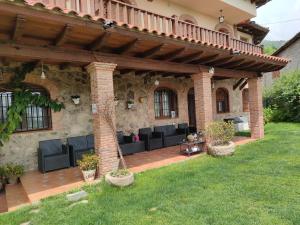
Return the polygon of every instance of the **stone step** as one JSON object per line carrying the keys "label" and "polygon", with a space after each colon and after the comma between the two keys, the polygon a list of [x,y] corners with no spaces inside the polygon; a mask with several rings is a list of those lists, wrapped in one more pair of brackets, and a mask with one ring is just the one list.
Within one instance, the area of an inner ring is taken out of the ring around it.
{"label": "stone step", "polygon": [[8,211],[6,197],[5,192],[1,192],[0,195],[0,213],[3,213]]}
{"label": "stone step", "polygon": [[6,197],[7,207],[8,211],[12,211],[23,206],[30,204],[30,201],[21,183],[19,183],[14,185],[10,184],[6,185]]}

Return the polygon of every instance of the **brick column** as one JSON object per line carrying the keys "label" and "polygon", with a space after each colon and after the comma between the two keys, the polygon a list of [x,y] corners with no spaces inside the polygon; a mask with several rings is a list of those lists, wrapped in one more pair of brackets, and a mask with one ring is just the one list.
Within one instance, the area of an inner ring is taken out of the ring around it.
{"label": "brick column", "polygon": [[[99,170],[101,176],[113,170],[117,169],[118,163],[119,162],[118,157],[116,145],[114,135],[115,135],[111,128],[104,118],[102,117],[100,112],[103,110],[104,104],[108,98],[114,100],[113,77],[113,72],[117,66],[115,64],[94,62],[87,66],[87,70],[90,75],[91,87],[91,95],[93,107],[93,125],[95,141],[95,149],[97,153],[100,157],[100,161]],[[112,116],[114,119],[115,113],[113,110]]]}
{"label": "brick column", "polygon": [[207,72],[200,72],[202,73],[192,75],[192,78],[194,82],[195,99],[196,115],[196,120],[197,130],[205,130],[209,123],[213,122],[212,101],[212,97],[211,82],[212,74],[211,74]]}
{"label": "brick column", "polygon": [[250,121],[251,137],[255,139],[260,139],[264,137],[264,130],[263,115],[263,111],[262,90],[262,83],[261,78],[250,78],[252,79],[248,79],[249,95],[249,99],[250,117]]}

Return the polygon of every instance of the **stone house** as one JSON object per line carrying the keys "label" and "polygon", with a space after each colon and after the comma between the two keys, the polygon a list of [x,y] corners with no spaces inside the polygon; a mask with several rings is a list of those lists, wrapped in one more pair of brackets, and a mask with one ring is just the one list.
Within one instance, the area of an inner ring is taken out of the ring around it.
{"label": "stone house", "polygon": [[265,73],[263,79],[264,87],[267,88],[271,87],[274,81],[282,74],[294,71],[299,70],[300,66],[300,60],[299,56],[300,50],[300,32],[288,41],[275,52],[274,51],[273,56],[280,57],[282,57],[290,59],[290,62],[287,64],[288,65],[279,71],[274,71],[269,73]]}
{"label": "stone house", "polygon": [[[64,103],[65,107],[61,112],[54,112],[48,109],[28,106],[26,118],[8,142],[0,150],[0,164],[11,162],[23,164],[27,170],[35,170],[37,166],[37,143],[42,140],[57,139],[93,133],[95,137],[95,146],[101,157],[102,173],[112,170],[118,156],[111,132],[99,113],[106,96],[112,96],[116,99],[115,116],[117,129],[128,133],[137,132],[139,128],[187,122],[202,131],[211,121],[238,116],[249,116],[252,138],[264,138],[262,104],[261,73],[280,70],[287,64],[288,60],[273,56],[264,55],[262,47],[258,45],[267,32],[254,25],[250,19],[256,16],[256,9],[267,2],[267,0],[203,0],[199,1],[159,0],[128,0],[124,1],[108,0],[34,0],[30,1],[0,1],[0,56],[1,60],[0,87],[0,123],[6,120],[6,113],[12,99],[11,93],[6,91],[5,86],[13,75],[11,69],[23,62],[38,61],[38,66],[24,80],[34,92],[45,94]],[[80,95],[80,105],[75,105],[70,98],[75,95]],[[127,101],[133,101],[134,107],[129,110],[127,106]]]}

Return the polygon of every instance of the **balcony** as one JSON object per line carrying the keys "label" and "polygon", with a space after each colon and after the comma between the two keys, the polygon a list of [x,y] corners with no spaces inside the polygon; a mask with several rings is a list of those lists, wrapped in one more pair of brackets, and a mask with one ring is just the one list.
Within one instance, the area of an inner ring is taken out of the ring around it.
{"label": "balcony", "polygon": [[63,10],[72,10],[81,15],[87,14],[116,22],[119,25],[125,25],[131,28],[139,28],[137,29],[156,33],[162,35],[170,36],[194,42],[215,46],[226,49],[231,49],[235,51],[239,51],[244,53],[263,54],[263,50],[262,47],[233,38],[228,34],[208,29],[180,20],[176,17],[169,17],[161,15],[115,0],[33,0],[38,3],[42,3],[51,6],[51,8],[57,7]]}

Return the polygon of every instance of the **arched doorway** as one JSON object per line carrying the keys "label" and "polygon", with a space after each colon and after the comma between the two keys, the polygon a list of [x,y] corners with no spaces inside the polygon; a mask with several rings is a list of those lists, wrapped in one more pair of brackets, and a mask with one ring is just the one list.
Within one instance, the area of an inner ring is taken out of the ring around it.
{"label": "arched doorway", "polygon": [[195,97],[194,88],[190,88],[190,90],[188,92],[188,97],[187,95],[188,101],[188,110],[189,122],[189,126],[194,127],[196,127],[196,114],[195,101]]}

